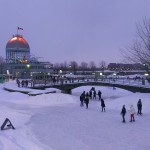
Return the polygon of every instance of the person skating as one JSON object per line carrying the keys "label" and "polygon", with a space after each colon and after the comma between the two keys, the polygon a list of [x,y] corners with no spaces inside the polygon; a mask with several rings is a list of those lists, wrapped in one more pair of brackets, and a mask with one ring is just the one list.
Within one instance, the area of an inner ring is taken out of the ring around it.
{"label": "person skating", "polygon": [[89,99],[89,97],[87,95],[84,101],[86,105],[86,109],[88,109]]}
{"label": "person skating", "polygon": [[133,122],[131,121],[135,122],[134,113],[135,115],[135,110],[132,104],[130,107],[130,118],[131,116],[130,122]]}
{"label": "person skating", "polygon": [[86,92],[85,97],[88,97],[89,99],[89,92]]}
{"label": "person skating", "polygon": [[123,120],[122,122],[125,123],[125,119],[126,109],[124,104],[121,111],[121,113]]}
{"label": "person skating", "polygon": [[99,90],[98,92],[99,100],[101,100],[101,91]]}
{"label": "person skating", "polygon": [[90,99],[92,99],[92,89],[91,91],[90,89],[89,94]]}
{"label": "person skating", "polygon": [[142,115],[142,103],[140,98],[137,104],[137,106],[138,110],[137,115],[139,114]]}
{"label": "person skating", "polygon": [[93,99],[96,99],[96,91],[94,89],[93,95]]}
{"label": "person skating", "polygon": [[85,92],[84,90],[82,94],[83,98],[83,102],[85,99]]}
{"label": "person skating", "polygon": [[84,106],[84,101],[83,92],[80,96],[80,100],[81,104],[80,105],[81,107]]}
{"label": "person skating", "polygon": [[103,99],[101,99],[101,101],[102,113],[104,111],[105,113],[105,104]]}

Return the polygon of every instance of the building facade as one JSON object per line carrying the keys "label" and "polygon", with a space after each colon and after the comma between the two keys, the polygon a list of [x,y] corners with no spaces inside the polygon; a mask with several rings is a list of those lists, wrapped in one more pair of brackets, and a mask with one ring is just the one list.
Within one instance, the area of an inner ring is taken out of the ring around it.
{"label": "building facade", "polygon": [[6,49],[6,65],[5,69],[6,74],[10,74],[14,76],[12,77],[26,79],[36,78],[36,76],[41,76],[44,78],[48,76],[49,75],[53,74],[53,68],[51,63],[49,62],[41,62],[36,58],[31,56],[30,52],[30,48],[29,45],[22,35],[16,34],[17,35],[13,35],[13,37],[7,42]]}

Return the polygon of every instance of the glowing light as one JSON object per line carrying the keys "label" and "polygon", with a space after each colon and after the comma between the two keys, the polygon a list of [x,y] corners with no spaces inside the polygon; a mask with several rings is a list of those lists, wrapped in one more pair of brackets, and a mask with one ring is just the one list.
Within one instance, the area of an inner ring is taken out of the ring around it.
{"label": "glowing light", "polygon": [[149,76],[149,74],[147,73],[143,74],[146,76]]}
{"label": "glowing light", "polygon": [[22,37],[12,37],[14,38],[10,39],[9,43],[16,41],[23,42],[24,44],[28,44],[27,43]]}
{"label": "glowing light", "polygon": [[62,70],[60,70],[59,72],[61,75],[62,71]]}
{"label": "glowing light", "polygon": [[30,64],[25,65],[27,66],[28,69],[30,66]]}
{"label": "glowing light", "polygon": [[14,37],[9,41],[12,42],[14,41],[17,40],[17,37]]}
{"label": "glowing light", "polygon": [[8,76],[10,74],[9,71],[9,70],[6,71],[7,73]]}

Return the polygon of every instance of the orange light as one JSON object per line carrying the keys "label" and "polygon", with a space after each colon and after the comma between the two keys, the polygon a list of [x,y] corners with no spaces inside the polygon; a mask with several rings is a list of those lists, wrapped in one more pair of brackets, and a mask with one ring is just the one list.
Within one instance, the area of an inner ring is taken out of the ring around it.
{"label": "orange light", "polygon": [[15,37],[11,39],[10,42],[17,40],[17,37]]}
{"label": "orange light", "polygon": [[19,37],[12,37],[14,38],[10,39],[9,43],[10,43],[14,41],[19,41],[25,43],[23,44],[27,44],[27,43],[23,38]]}

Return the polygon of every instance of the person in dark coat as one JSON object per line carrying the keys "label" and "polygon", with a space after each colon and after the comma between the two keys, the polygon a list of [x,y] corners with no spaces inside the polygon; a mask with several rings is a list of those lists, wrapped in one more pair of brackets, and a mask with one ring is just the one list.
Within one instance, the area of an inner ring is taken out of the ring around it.
{"label": "person in dark coat", "polygon": [[141,113],[142,109],[142,103],[140,98],[137,104],[137,106],[138,110],[137,115],[139,114],[142,115],[142,111]]}
{"label": "person in dark coat", "polygon": [[28,80],[26,80],[25,83],[26,83],[26,87],[28,87]]}
{"label": "person in dark coat", "polygon": [[96,91],[94,89],[93,95],[93,99],[96,99]]}
{"label": "person in dark coat", "polygon": [[98,92],[99,100],[101,100],[101,91],[99,90]]}
{"label": "person in dark coat", "polygon": [[20,83],[19,79],[17,79],[17,83],[18,87],[20,87]]}
{"label": "person in dark coat", "polygon": [[104,111],[105,113],[105,104],[103,99],[101,99],[101,101],[102,113]]}
{"label": "person in dark coat", "polygon": [[123,105],[121,113],[123,120],[122,122],[125,123],[125,118],[126,110],[125,105]]}
{"label": "person in dark coat", "polygon": [[92,89],[91,91],[90,89],[89,94],[90,99],[92,99]]}
{"label": "person in dark coat", "polygon": [[23,79],[21,82],[22,87],[24,87],[24,85],[25,81]]}
{"label": "person in dark coat", "polygon": [[81,107],[85,105],[83,104],[84,102],[83,92],[80,96],[80,100],[81,104],[80,105]]}
{"label": "person in dark coat", "polygon": [[85,96],[89,98],[89,93],[87,91]]}
{"label": "person in dark coat", "polygon": [[90,98],[86,96],[85,100],[84,100],[86,105],[86,109],[88,109],[89,99]]}
{"label": "person in dark coat", "polygon": [[83,102],[85,99],[85,92],[84,90],[82,94],[83,98]]}

